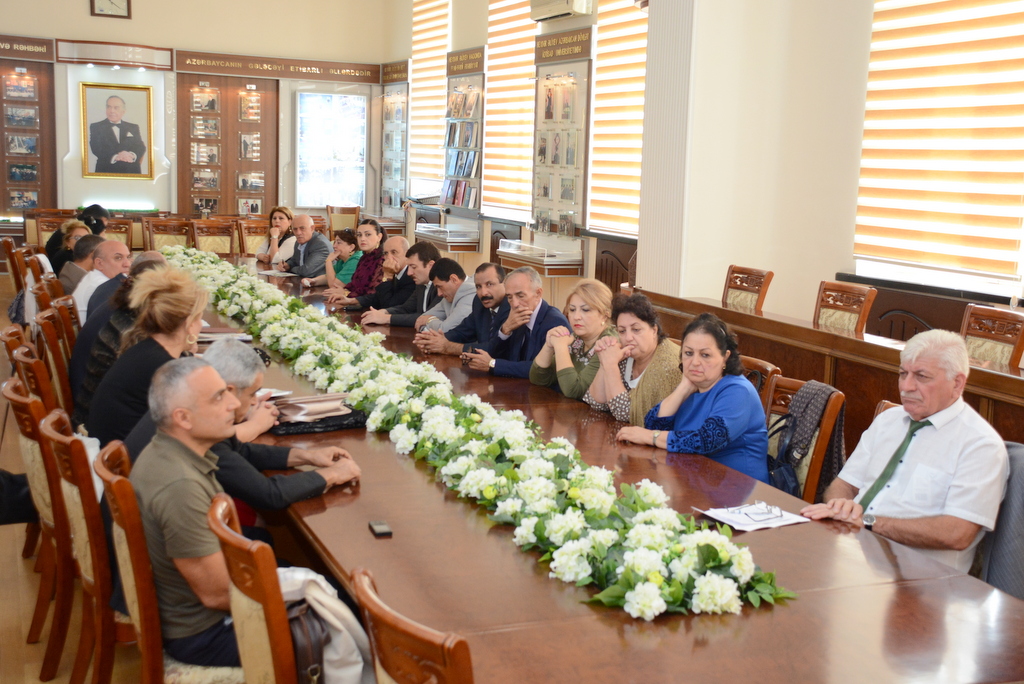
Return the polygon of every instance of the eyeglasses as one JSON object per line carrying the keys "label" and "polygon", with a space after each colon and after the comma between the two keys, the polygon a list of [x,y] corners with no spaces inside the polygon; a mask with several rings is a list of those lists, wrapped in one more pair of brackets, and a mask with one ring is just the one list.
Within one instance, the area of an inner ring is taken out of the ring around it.
{"label": "eyeglasses", "polygon": [[69,237],[69,241],[73,242],[77,242],[79,240],[83,237],[86,237],[83,235],[77,235]]}
{"label": "eyeglasses", "polygon": [[755,522],[763,522],[782,517],[782,512],[779,507],[768,504],[759,500],[752,503],[726,509],[729,513],[743,514]]}

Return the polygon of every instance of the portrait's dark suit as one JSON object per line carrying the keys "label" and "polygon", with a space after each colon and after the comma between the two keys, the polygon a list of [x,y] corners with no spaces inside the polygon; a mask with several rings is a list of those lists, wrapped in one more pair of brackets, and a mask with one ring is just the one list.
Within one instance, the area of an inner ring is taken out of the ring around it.
{"label": "portrait's dark suit", "polygon": [[[119,136],[114,133],[113,125],[108,119],[90,125],[89,143],[91,151],[97,158],[95,173],[142,174],[141,162],[147,150],[138,125],[123,120],[117,125],[120,131]],[[111,162],[112,157],[123,151],[129,151],[136,155],[135,162]]]}

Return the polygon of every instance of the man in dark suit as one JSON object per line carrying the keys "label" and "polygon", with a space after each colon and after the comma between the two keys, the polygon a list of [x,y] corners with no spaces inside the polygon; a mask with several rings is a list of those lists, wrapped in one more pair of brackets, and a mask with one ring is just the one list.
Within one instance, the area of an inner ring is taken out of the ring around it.
{"label": "man in dark suit", "polygon": [[293,220],[292,229],[296,242],[294,252],[291,258],[278,264],[278,270],[291,272],[300,278],[311,278],[324,273],[326,259],[333,249],[332,245],[323,234],[315,231],[312,219],[307,215],[298,215]]}
{"label": "man in dark suit", "polygon": [[471,314],[455,327],[447,332],[436,330],[428,330],[416,335],[415,343],[423,353],[457,355],[479,349],[490,352],[493,331],[504,323],[510,311],[510,306],[506,298],[504,282],[505,276],[504,270],[499,264],[487,262],[479,266],[476,270],[474,278],[477,295],[473,302],[473,308]]}
{"label": "man in dark suit", "polygon": [[141,163],[147,149],[138,125],[124,121],[125,103],[121,97],[115,95],[109,97],[106,102],[106,120],[90,124],[90,149],[97,158],[95,169],[95,173],[142,174]]}
{"label": "man in dark suit", "polygon": [[480,349],[474,352],[464,352],[462,357],[471,369],[491,372],[499,376],[527,378],[533,361],[545,343],[548,331],[557,326],[570,326],[564,315],[544,301],[541,277],[535,269],[527,266],[518,268],[511,272],[505,280],[505,288],[510,307],[510,311],[506,320],[494,329],[491,340],[491,352]]}
{"label": "man in dark suit", "polygon": [[404,303],[383,310],[371,308],[362,315],[361,322],[365,325],[388,325],[406,327],[412,327],[418,317],[441,301],[441,295],[430,281],[429,275],[435,261],[440,259],[440,252],[432,243],[422,242],[415,244],[406,251],[407,271],[417,286]]}
{"label": "man in dark suit", "polygon": [[328,303],[354,308],[364,308],[385,309],[404,303],[415,290],[415,282],[408,272],[406,254],[409,248],[408,240],[401,236],[393,236],[385,241],[383,245],[384,256],[383,267],[385,280],[377,286],[373,293],[353,298],[344,293],[344,287],[339,291],[332,289],[325,290],[324,294]]}

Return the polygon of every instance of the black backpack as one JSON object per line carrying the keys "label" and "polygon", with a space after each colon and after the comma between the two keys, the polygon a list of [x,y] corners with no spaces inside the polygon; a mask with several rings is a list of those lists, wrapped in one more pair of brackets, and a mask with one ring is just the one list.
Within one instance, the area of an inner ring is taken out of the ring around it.
{"label": "black backpack", "polygon": [[790,451],[797,424],[796,416],[788,412],[780,417],[772,427],[768,435],[769,442],[773,436],[778,435],[777,449],[775,458],[768,454],[769,481],[772,486],[796,497],[801,498],[801,490]]}

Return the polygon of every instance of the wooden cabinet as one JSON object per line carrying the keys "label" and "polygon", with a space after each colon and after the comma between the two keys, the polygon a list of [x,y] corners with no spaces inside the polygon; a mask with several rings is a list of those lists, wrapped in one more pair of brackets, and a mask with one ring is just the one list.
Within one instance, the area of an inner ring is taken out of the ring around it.
{"label": "wooden cabinet", "polygon": [[52,208],[56,206],[56,161],[53,70],[53,63],[0,59],[0,165],[0,215],[16,216],[38,208]]}

